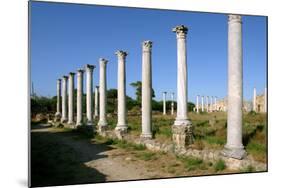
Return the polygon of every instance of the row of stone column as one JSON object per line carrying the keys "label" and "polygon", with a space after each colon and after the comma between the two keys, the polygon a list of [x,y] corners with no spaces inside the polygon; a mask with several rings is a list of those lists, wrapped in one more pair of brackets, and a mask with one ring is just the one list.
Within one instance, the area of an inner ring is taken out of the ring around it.
{"label": "row of stone column", "polygon": [[[228,103],[227,126],[227,142],[222,153],[227,156],[240,159],[245,155],[245,151],[242,142],[242,85],[242,34],[241,16],[237,15],[229,15],[228,20]],[[175,149],[185,149],[186,145],[193,144],[193,129],[192,124],[188,117],[188,112],[187,103],[188,99],[187,86],[187,64],[186,41],[187,27],[181,25],[173,28],[177,38],[177,113],[176,118],[172,126],[173,140],[175,144]],[[152,67],[151,65],[152,41],[144,41],[142,44],[142,128],[141,139],[152,139],[152,109],[151,105],[152,95]],[[126,99],[125,80],[125,57],[128,54],[122,51],[117,51],[118,61],[118,121],[116,129],[123,130],[127,130],[126,113],[126,107],[125,103]],[[100,63],[100,112],[99,129],[103,130],[107,126],[106,115],[106,74],[105,69],[107,61],[101,58]],[[94,66],[87,68],[87,95],[87,123],[92,124],[91,108],[92,92],[92,71]],[[64,76],[63,83],[63,97],[62,101],[63,113],[62,121],[66,119],[66,79]],[[72,92],[72,84],[70,84],[69,92]],[[69,103],[71,112],[71,103]]]}
{"label": "row of stone column", "polygon": [[[163,92],[163,115],[166,115],[166,98],[167,92]],[[172,91],[171,96],[171,115],[175,114],[174,113],[174,94]]]}
{"label": "row of stone column", "polygon": [[[205,112],[211,112],[218,111],[217,104],[217,97],[211,96],[201,96],[201,104],[200,106],[199,101],[200,95],[197,95],[196,98],[196,104],[195,109],[198,114],[201,109],[201,112],[207,111]],[[205,99],[205,105],[204,102],[204,97]],[[210,98],[210,102],[209,104],[209,100]]]}
{"label": "row of stone column", "polygon": [[[252,107],[252,110],[256,112],[258,111],[257,106],[257,101],[256,103],[257,99],[257,95],[256,88],[254,88],[253,91]],[[265,88],[264,91],[264,105],[263,103],[264,107],[263,112],[265,112],[266,114],[267,110],[267,88]]]}

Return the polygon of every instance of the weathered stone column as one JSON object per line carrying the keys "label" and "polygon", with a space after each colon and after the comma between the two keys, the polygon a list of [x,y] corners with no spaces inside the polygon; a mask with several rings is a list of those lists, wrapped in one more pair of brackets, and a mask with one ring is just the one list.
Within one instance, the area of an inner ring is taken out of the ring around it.
{"label": "weathered stone column", "polygon": [[83,124],[83,112],[82,108],[83,98],[83,78],[84,70],[82,69],[78,69],[77,72],[77,113],[76,126],[82,126]]}
{"label": "weathered stone column", "polygon": [[98,117],[98,113],[99,99],[99,86],[96,86],[95,89],[95,101],[94,106],[95,104],[94,109],[94,118],[97,119]]}
{"label": "weathered stone column", "polygon": [[62,123],[66,123],[67,121],[67,84],[68,76],[63,76],[62,83],[62,116],[61,121]]}
{"label": "weathered stone column", "polygon": [[151,58],[152,42],[150,41],[144,41],[142,44],[142,129],[141,138],[144,139],[151,139],[152,137],[152,108],[151,104],[152,96],[152,81]]}
{"label": "weathered stone column", "polygon": [[73,114],[74,108],[74,77],[75,73],[71,72],[69,74],[69,80],[68,85],[69,83],[68,92],[68,124],[72,126],[74,123],[74,112]]}
{"label": "weathered stone column", "polygon": [[174,94],[172,91],[171,96],[171,115],[175,114],[174,113]]}
{"label": "weathered stone column", "polygon": [[167,92],[163,92],[163,115],[166,115],[166,96]]}
{"label": "weathered stone column", "polygon": [[201,111],[204,112],[204,96],[201,96]]}
{"label": "weathered stone column", "polygon": [[215,102],[214,108],[215,106],[215,111],[218,111],[217,106],[217,97],[215,95],[214,99],[215,101],[214,104]]}
{"label": "weathered stone column", "polygon": [[92,112],[93,102],[92,98],[93,90],[93,71],[95,67],[96,66],[87,64],[85,68],[86,72],[86,114],[87,120],[86,125],[92,128],[94,128],[93,123],[93,110]]}
{"label": "weathered stone column", "polygon": [[199,113],[199,95],[197,95],[196,98],[196,113]]}
{"label": "weathered stone column", "polygon": [[264,95],[264,111],[266,114],[267,110],[267,88],[265,88]]}
{"label": "weathered stone column", "polygon": [[242,54],[242,23],[240,15],[229,15],[228,18],[228,101],[227,124],[227,142],[223,151],[222,150],[222,154],[228,157],[239,159],[242,159],[246,154],[244,147],[242,143],[242,114],[243,92],[243,87]]}
{"label": "weathered stone column", "polygon": [[126,59],[127,53],[123,51],[117,51],[115,54],[117,55],[118,61],[118,79],[117,77],[118,83],[118,121],[115,129],[117,136],[123,136],[123,134],[127,133],[127,129],[128,127],[126,118],[127,114],[126,105],[126,67],[125,69]]}
{"label": "weathered stone column", "polygon": [[107,130],[108,123],[107,122],[106,115],[107,97],[107,91],[106,74],[106,66],[108,61],[105,59],[101,58],[99,59],[100,71],[99,89],[100,91],[100,101],[99,99],[100,105],[100,115],[98,125],[99,132],[102,133]]}
{"label": "weathered stone column", "polygon": [[253,98],[252,105],[253,109],[252,110],[256,112],[256,88],[254,88],[253,93]]}
{"label": "weathered stone column", "polygon": [[206,112],[209,112],[209,96],[206,96]]}
{"label": "weathered stone column", "polygon": [[173,32],[175,32],[177,37],[177,116],[173,126],[172,127],[173,137],[173,141],[175,144],[176,149],[185,149],[185,146],[193,143],[193,130],[191,121],[188,118],[187,114],[188,110],[187,105],[188,100],[187,87],[187,67],[186,44],[186,34],[188,29],[184,25],[180,25],[173,28]]}
{"label": "weathered stone column", "polygon": [[210,99],[210,112],[213,112],[213,96],[211,96]]}
{"label": "weathered stone column", "polygon": [[58,79],[57,82],[57,110],[55,116],[55,120],[56,122],[60,121],[61,115],[61,79]]}

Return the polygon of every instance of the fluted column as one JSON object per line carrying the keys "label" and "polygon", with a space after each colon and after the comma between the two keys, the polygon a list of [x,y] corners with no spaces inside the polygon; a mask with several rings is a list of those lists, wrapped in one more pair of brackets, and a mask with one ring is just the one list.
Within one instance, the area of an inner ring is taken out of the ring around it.
{"label": "fluted column", "polygon": [[86,108],[87,126],[93,127],[93,110],[92,112],[93,106],[93,102],[92,98],[93,90],[93,71],[95,67],[96,66],[87,64],[85,68],[86,72]]}
{"label": "fluted column", "polygon": [[115,53],[117,55],[118,61],[118,79],[117,77],[118,83],[118,120],[117,125],[115,129],[118,133],[126,133],[128,128],[126,116],[127,116],[126,103],[126,67],[125,69],[126,59],[127,53],[123,51],[120,50]]}
{"label": "fluted column", "polygon": [[67,122],[67,86],[68,76],[63,76],[62,81],[62,115],[61,122],[63,123]]}
{"label": "fluted column", "polygon": [[172,91],[171,96],[171,115],[175,114],[174,113],[174,94]]}
{"label": "fluted column", "polygon": [[141,138],[146,139],[151,139],[152,137],[152,108],[151,104],[152,96],[152,87],[151,58],[152,42],[150,41],[144,41],[142,44],[142,129]]}
{"label": "fluted column", "polygon": [[73,114],[74,108],[74,77],[75,73],[71,72],[69,74],[69,80],[68,85],[69,83],[68,92],[68,124],[73,125],[74,123],[74,112]]}
{"label": "fluted column", "polygon": [[196,113],[199,113],[199,95],[197,95],[196,98]]}
{"label": "fluted column", "polygon": [[201,96],[201,111],[204,112],[204,96]]}
{"label": "fluted column", "polygon": [[188,100],[187,87],[187,63],[186,40],[186,36],[188,29],[183,25],[179,25],[181,26],[176,26],[172,31],[176,33],[177,41],[177,116],[173,126],[172,127],[173,136],[173,140],[176,146],[176,148],[185,148],[185,146],[193,143],[192,123],[191,122],[188,118],[187,114],[188,110],[187,105]]}
{"label": "fluted column", "polygon": [[224,149],[222,153],[223,154],[228,157],[239,159],[241,159],[245,156],[246,152],[245,153],[244,147],[242,143],[242,114],[243,92],[243,73],[242,69],[243,65],[242,58],[242,25],[241,16],[237,15],[229,15],[228,18],[228,101],[227,124],[227,142]]}
{"label": "fluted column", "polygon": [[57,108],[55,116],[57,118],[55,118],[56,120],[54,121],[59,121],[61,117],[61,79],[58,79],[57,82],[57,104],[56,108]]}
{"label": "fluted column", "polygon": [[80,126],[83,125],[83,112],[82,108],[83,104],[82,106],[83,100],[83,78],[84,70],[82,69],[78,69],[77,72],[77,113],[76,126]]}
{"label": "fluted column", "polygon": [[100,115],[98,124],[99,130],[99,132],[104,132],[107,128],[108,125],[106,117],[107,96],[107,91],[106,74],[106,66],[108,61],[105,59],[101,58],[99,59],[100,71],[99,89],[100,91],[100,101],[99,99],[100,105]]}
{"label": "fluted column", "polygon": [[166,115],[166,96],[167,92],[163,92],[163,115]]}
{"label": "fluted column", "polygon": [[253,93],[253,100],[252,104],[253,108],[252,110],[256,112],[256,88],[254,88]]}
{"label": "fluted column", "polygon": [[95,104],[94,109],[94,118],[97,119],[98,117],[98,113],[99,99],[99,86],[96,86],[95,89],[95,97],[94,106]]}

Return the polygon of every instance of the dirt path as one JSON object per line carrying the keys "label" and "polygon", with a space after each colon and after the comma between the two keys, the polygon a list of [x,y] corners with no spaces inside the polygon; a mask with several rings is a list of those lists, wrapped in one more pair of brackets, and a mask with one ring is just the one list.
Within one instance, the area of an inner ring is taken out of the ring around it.
{"label": "dirt path", "polygon": [[70,133],[64,134],[63,129],[52,128],[45,125],[41,125],[40,128],[31,130],[33,134],[40,133],[47,133],[51,134],[50,139],[55,140],[59,145],[63,146],[67,146],[71,148],[76,152],[80,154],[78,160],[88,167],[96,170],[105,176],[105,181],[116,181],[125,180],[142,179],[146,179],[158,177],[161,173],[154,170],[148,169],[144,166],[141,162],[133,160],[127,152],[123,149],[115,148],[102,144],[95,143],[94,141],[89,141],[89,139],[82,139],[74,133]]}

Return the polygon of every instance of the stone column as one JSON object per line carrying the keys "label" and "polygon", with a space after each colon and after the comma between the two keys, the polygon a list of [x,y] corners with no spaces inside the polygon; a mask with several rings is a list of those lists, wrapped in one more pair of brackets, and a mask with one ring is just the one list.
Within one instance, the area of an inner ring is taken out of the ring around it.
{"label": "stone column", "polygon": [[107,124],[106,114],[107,96],[106,91],[107,93],[106,73],[106,66],[108,61],[102,58],[99,59],[100,71],[100,78],[99,82],[100,98],[99,103],[100,101],[100,115],[98,125],[99,132],[102,133],[107,130],[108,122]]}
{"label": "stone column", "polygon": [[215,104],[214,107],[216,112],[218,110],[217,107],[217,97],[215,96],[214,98],[215,102],[214,100]]}
{"label": "stone column", "polygon": [[253,99],[252,103],[253,109],[252,110],[256,112],[256,88],[254,88],[253,93]]}
{"label": "stone column", "polygon": [[211,96],[210,99],[210,112],[213,112],[213,96]]}
{"label": "stone column", "polygon": [[209,112],[209,96],[206,96],[206,112]]}
{"label": "stone column", "polygon": [[166,96],[167,92],[163,92],[163,115],[166,115]]}
{"label": "stone column", "polygon": [[238,159],[242,159],[246,154],[244,147],[242,143],[242,113],[243,93],[243,89],[242,52],[242,21],[240,15],[229,15],[228,18],[228,101],[227,124],[227,142],[224,149],[221,153],[225,156]]}
{"label": "stone column", "polygon": [[62,123],[66,123],[67,121],[67,86],[68,76],[63,76],[62,83],[62,116],[61,121]]}
{"label": "stone column", "polygon": [[142,44],[142,129],[141,138],[144,139],[151,139],[152,137],[152,108],[151,104],[152,96],[152,81],[151,58],[152,42],[150,41],[144,41]]}
{"label": "stone column", "polygon": [[78,69],[77,72],[77,113],[76,126],[82,126],[83,124],[83,112],[82,108],[83,98],[83,78],[84,70],[82,69]]}
{"label": "stone column", "polygon": [[87,120],[86,125],[92,128],[94,128],[93,125],[93,110],[92,112],[93,102],[92,98],[93,90],[93,71],[95,67],[96,66],[87,64],[85,67],[86,73],[86,114]]}
{"label": "stone column", "polygon": [[204,96],[201,96],[201,109],[203,113],[204,111]]}
{"label": "stone column", "polygon": [[187,114],[188,110],[187,105],[188,100],[187,87],[187,67],[186,38],[186,34],[188,30],[184,25],[180,25],[173,28],[173,32],[175,32],[177,37],[177,116],[173,126],[172,127],[173,137],[173,141],[175,144],[176,149],[185,149],[185,146],[193,143],[193,130],[191,121],[188,118]]}
{"label": "stone column", "polygon": [[117,136],[123,136],[123,134],[127,133],[127,129],[128,127],[126,118],[127,114],[126,105],[126,67],[125,69],[126,59],[127,53],[123,51],[120,50],[115,53],[117,55],[118,61],[118,78],[117,76],[118,84],[118,121],[115,129]]}
{"label": "stone column", "polygon": [[99,99],[99,86],[96,86],[95,89],[95,102],[94,106],[95,104],[94,109],[94,118],[97,119],[98,117],[98,113]]}
{"label": "stone column", "polygon": [[197,95],[196,98],[196,113],[199,113],[199,95]]}
{"label": "stone column", "polygon": [[171,93],[171,115],[175,114],[174,113],[174,93]]}
{"label": "stone column", "polygon": [[56,122],[60,121],[61,115],[61,79],[58,79],[57,82],[57,110],[55,116],[55,120]]}
{"label": "stone column", "polygon": [[267,110],[267,88],[265,88],[264,95],[264,111],[266,114]]}
{"label": "stone column", "polygon": [[72,126],[74,123],[74,112],[73,114],[74,108],[74,77],[75,73],[71,72],[69,74],[69,79],[68,86],[69,84],[68,91],[68,124]]}

